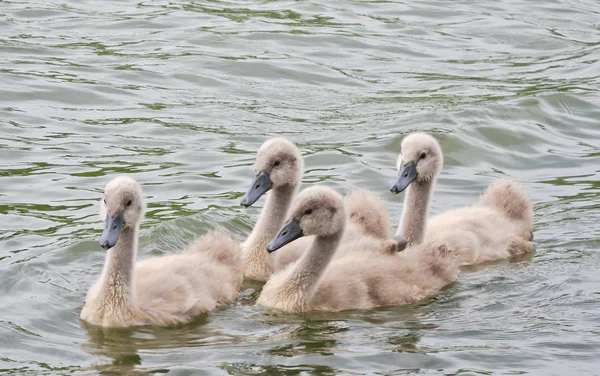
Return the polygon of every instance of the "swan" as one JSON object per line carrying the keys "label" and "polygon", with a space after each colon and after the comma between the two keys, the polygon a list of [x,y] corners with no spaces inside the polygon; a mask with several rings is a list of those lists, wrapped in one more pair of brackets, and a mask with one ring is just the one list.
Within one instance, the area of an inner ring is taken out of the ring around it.
{"label": "swan", "polygon": [[120,176],[107,183],[100,206],[105,225],[100,241],[101,246],[107,250],[105,265],[100,278],[89,290],[79,318],[91,324],[108,327],[121,327],[139,325],[165,325],[187,323],[197,315],[213,310],[215,307],[236,301],[243,282],[242,264],[237,253],[237,243],[224,235],[216,233],[206,235],[200,238],[184,253],[149,258],[136,263],[139,227],[146,207],[141,187],[137,181],[128,176]]}
{"label": "swan", "polygon": [[[260,281],[266,281],[274,272],[282,269],[299,258],[312,241],[314,237],[305,237],[279,251],[273,259],[265,250],[268,243],[276,234],[283,223],[288,210],[300,187],[303,171],[303,159],[299,149],[290,141],[282,137],[277,137],[265,141],[258,150],[255,163],[255,176],[249,188],[241,200],[241,206],[248,207],[254,204],[259,198],[268,193],[266,203],[252,232],[241,246],[241,256],[243,260],[245,277]],[[389,220],[385,202],[361,189],[346,196],[351,206],[351,231],[346,232],[348,239],[364,235],[380,239],[378,247],[373,247],[371,252],[387,254],[401,250],[407,245],[402,236],[389,237]]]}
{"label": "swan", "polygon": [[533,208],[525,190],[521,185],[510,179],[498,179],[492,182],[476,204],[448,211],[427,220],[431,195],[443,164],[443,155],[440,145],[433,136],[423,133],[413,133],[404,138],[401,144],[401,152],[397,160],[398,175],[389,190],[396,194],[405,190],[404,206],[398,233],[406,238],[409,246],[442,238],[454,238],[463,265],[470,265],[488,261],[504,259],[514,255],[529,253],[534,250],[533,237]]}
{"label": "swan", "polygon": [[372,244],[372,238],[365,236],[343,246],[362,249],[341,258],[333,257],[341,243],[348,219],[343,198],[333,190],[324,186],[316,185],[302,191],[295,199],[294,204],[287,217],[287,221],[267,247],[268,252],[274,252],[297,239],[307,236],[315,236],[314,240],[299,260],[285,269],[273,275],[264,286],[257,302],[260,307],[296,313],[314,310],[339,311],[350,309],[369,309],[379,306],[409,304],[433,295],[447,284],[456,281],[459,271],[455,257],[445,244],[421,244],[412,251],[374,257],[364,249]]}
{"label": "swan", "polygon": [[[248,207],[255,203],[261,196],[268,192],[266,203],[261,212],[258,220],[249,237],[241,245],[241,256],[244,268],[244,277],[259,281],[266,281],[274,272],[277,261],[272,259],[266,251],[266,246],[275,235],[283,223],[292,199],[297,193],[299,189],[303,170],[303,160],[299,150],[291,142],[284,138],[279,137],[270,139],[263,143],[257,152],[255,164],[255,176],[248,190],[242,198],[240,203],[242,207]],[[287,257],[291,261],[295,260],[298,250],[309,245],[312,239],[305,238],[302,245],[295,245],[282,250],[282,257]]]}

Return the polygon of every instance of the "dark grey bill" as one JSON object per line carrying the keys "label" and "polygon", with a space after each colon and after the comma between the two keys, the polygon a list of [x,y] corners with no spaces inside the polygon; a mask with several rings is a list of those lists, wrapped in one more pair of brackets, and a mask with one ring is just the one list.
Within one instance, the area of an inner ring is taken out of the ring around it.
{"label": "dark grey bill", "polygon": [[272,182],[268,173],[264,172],[260,172],[254,179],[250,187],[246,193],[242,198],[241,203],[240,201],[241,206],[246,207],[250,206],[256,202],[259,198],[269,190],[270,190],[272,186]]}
{"label": "dark grey bill", "polygon": [[413,161],[406,164],[401,164],[398,175],[396,179],[390,188],[391,192],[396,194],[403,191],[414,181],[417,176],[416,163]]}
{"label": "dark grey bill", "polygon": [[105,226],[99,240],[101,246],[105,249],[110,249],[116,244],[122,229],[123,223],[123,218],[122,213],[118,212],[113,216],[107,214],[105,222]]}
{"label": "dark grey bill", "polygon": [[301,237],[304,236],[303,231],[297,218],[293,218],[284,225],[276,236],[267,246],[267,251],[271,253]]}
{"label": "dark grey bill", "polygon": [[396,240],[397,248],[397,252],[401,252],[402,251],[407,247],[408,243],[407,239],[404,236],[400,235],[396,235],[392,236],[392,238],[395,242]]}

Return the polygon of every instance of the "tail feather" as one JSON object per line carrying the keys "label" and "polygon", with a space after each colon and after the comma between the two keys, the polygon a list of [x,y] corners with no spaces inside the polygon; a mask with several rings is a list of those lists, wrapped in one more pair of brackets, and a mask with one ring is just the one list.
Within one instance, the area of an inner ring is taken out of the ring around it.
{"label": "tail feather", "polygon": [[350,220],[358,225],[365,234],[381,239],[387,239],[389,236],[389,217],[386,202],[365,190],[360,189],[350,192],[344,199]]}
{"label": "tail feather", "polygon": [[200,253],[220,263],[222,263],[232,267],[237,270],[242,268],[240,254],[238,251],[239,243],[222,232],[212,232],[204,235],[194,242],[188,252],[196,253]]}
{"label": "tail feather", "polygon": [[524,187],[515,181],[510,179],[498,179],[491,183],[485,192],[481,197],[479,201],[480,205],[494,208],[500,211],[507,217],[512,220],[523,222],[531,227],[533,219],[533,206]]}
{"label": "tail feather", "polygon": [[445,283],[455,282],[458,277],[460,270],[459,268],[460,264],[460,255],[450,241],[432,241],[432,242],[420,245],[422,248],[421,253],[425,260],[432,275]]}

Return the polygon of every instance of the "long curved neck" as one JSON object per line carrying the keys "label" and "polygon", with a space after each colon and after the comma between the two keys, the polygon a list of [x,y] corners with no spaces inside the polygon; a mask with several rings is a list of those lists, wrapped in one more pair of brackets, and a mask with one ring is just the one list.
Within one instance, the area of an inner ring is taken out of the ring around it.
{"label": "long curved neck", "polygon": [[329,236],[316,237],[311,247],[302,257],[294,268],[290,275],[283,284],[282,291],[294,297],[293,299],[296,310],[306,310],[310,301],[316,292],[318,285],[320,279],[336,251],[343,235],[343,230]]}
{"label": "long curved neck", "polygon": [[[281,188],[273,189],[268,193],[266,203],[252,232],[243,248],[244,249],[245,269],[250,277],[266,280],[272,272],[272,262],[266,249],[267,244],[276,236],[283,224],[292,201],[298,190],[299,185],[294,186],[286,186]],[[258,269],[254,272],[250,269]]]}
{"label": "long curved neck", "polygon": [[403,211],[398,232],[398,234],[404,236],[410,245],[422,243],[425,233],[428,213],[431,195],[435,184],[435,179],[431,179],[426,182],[413,182],[408,188],[405,195]]}
{"label": "long curved neck", "polygon": [[269,238],[269,242],[276,235],[283,224],[290,206],[293,198],[297,192],[297,186],[288,186],[277,189],[273,189],[269,194],[265,206],[262,211],[258,221],[253,231],[251,236],[255,234],[260,234]]}
{"label": "long curved neck", "polygon": [[115,246],[108,250],[103,274],[102,291],[104,304],[126,308],[130,308],[132,304],[133,288],[133,275],[137,252],[138,233],[139,229],[137,227],[126,227],[122,231]]}

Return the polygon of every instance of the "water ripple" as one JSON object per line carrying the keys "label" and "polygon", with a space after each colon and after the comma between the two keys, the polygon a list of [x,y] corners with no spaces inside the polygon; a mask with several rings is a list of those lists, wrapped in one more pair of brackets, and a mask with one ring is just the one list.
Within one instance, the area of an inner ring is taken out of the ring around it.
{"label": "water ripple", "polygon": [[[594,373],[597,367],[599,238],[600,84],[597,3],[590,0],[557,0],[542,2],[423,1],[418,3],[375,1],[329,3],[285,1],[227,1],[51,2],[4,1],[1,12],[0,67],[0,294],[0,369],[9,374],[151,374],[155,373],[276,374],[322,373],[389,374]],[[431,208],[434,213],[473,202],[493,177],[511,176],[525,183],[535,204],[535,239],[538,252],[532,257],[465,270],[460,281],[426,302],[407,307],[335,314],[269,315],[253,305],[261,285],[247,284],[240,302],[179,328],[106,331],[84,325],[77,319],[87,288],[101,271],[105,255],[96,242],[101,229],[98,205],[104,185],[116,174],[129,173],[141,182],[149,204],[142,230],[140,257],[179,251],[199,235],[219,227],[242,240],[254,225],[261,205],[242,210],[237,202],[251,180],[254,152],[267,137],[284,134],[298,144],[306,159],[304,186],[323,182],[341,191],[360,186],[376,191],[388,202],[395,224],[400,217],[402,196],[387,195],[402,137],[412,131],[430,131],[441,141],[446,161]]]}

